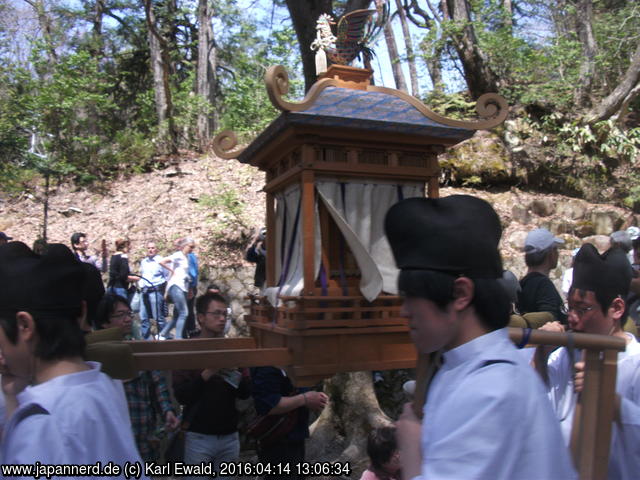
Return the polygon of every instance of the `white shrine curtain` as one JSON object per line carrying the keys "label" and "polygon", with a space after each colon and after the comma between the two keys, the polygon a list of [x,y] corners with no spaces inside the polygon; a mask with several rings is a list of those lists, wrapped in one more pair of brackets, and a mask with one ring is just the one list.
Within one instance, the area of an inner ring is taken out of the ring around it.
{"label": "white shrine curtain", "polygon": [[[275,222],[276,229],[274,237],[276,245],[275,277],[277,285],[265,289],[264,293],[272,305],[276,306],[280,303],[276,300],[279,295],[288,296],[298,296],[304,285],[304,277],[302,243],[302,232],[301,191],[300,186],[296,184],[275,196],[276,203]],[[315,219],[314,277],[317,278],[320,266],[321,251],[320,224],[316,204]]]}
{"label": "white shrine curtain", "polygon": [[389,245],[384,232],[384,218],[388,210],[392,205],[405,198],[424,196],[424,184],[420,183],[399,185],[386,183],[364,183],[329,181],[319,181],[316,185],[319,195],[344,237],[355,258],[361,272],[360,291],[367,300],[372,301],[383,291],[392,294],[397,294],[397,279],[399,272],[397,268]]}

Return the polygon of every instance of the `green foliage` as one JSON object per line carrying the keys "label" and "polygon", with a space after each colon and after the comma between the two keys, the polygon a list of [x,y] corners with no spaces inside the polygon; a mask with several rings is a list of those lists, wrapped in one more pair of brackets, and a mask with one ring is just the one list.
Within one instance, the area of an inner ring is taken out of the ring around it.
{"label": "green foliage", "polygon": [[584,153],[596,159],[601,158],[611,158],[626,162],[633,162],[640,154],[640,128],[635,128],[624,130],[611,120],[598,122],[593,125],[588,125],[569,120],[559,113],[555,113],[544,118],[540,124],[542,130],[557,136],[558,141],[565,145],[574,153]]}
{"label": "green foliage", "polygon": [[231,22],[228,34],[223,37],[225,48],[220,50],[220,60],[228,65],[233,65],[233,69],[222,73],[220,77],[220,88],[222,109],[220,118],[221,128],[235,130],[243,141],[247,141],[265,128],[279,114],[268,98],[264,84],[264,74],[269,66],[279,64],[284,65],[289,74],[290,80],[289,98],[297,98],[304,93],[304,83],[302,77],[297,73],[300,69],[300,61],[293,47],[297,42],[292,26],[285,26],[271,30],[266,38],[261,38],[256,32],[256,26],[237,10],[229,10],[227,16],[222,17],[222,21]]}
{"label": "green foliage", "polygon": [[476,103],[470,100],[466,94],[460,92],[454,93],[445,93],[435,90],[426,95],[424,102],[431,109],[438,114],[455,119],[468,119],[473,116]]}

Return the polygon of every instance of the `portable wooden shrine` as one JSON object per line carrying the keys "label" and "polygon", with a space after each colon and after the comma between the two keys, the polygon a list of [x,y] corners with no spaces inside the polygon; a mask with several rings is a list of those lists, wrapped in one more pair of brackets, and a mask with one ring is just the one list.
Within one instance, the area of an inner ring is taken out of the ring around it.
{"label": "portable wooden shrine", "polygon": [[[288,91],[287,73],[281,66],[269,68],[265,80],[271,101],[282,112],[247,148],[237,148],[236,136],[230,131],[220,133],[213,143],[217,156],[248,163],[266,172],[267,280],[263,294],[251,297],[246,319],[253,337],[162,341],[130,342],[135,369],[186,369],[276,365],[285,368],[297,386],[309,386],[338,372],[415,367],[417,356],[409,337],[407,321],[400,314],[400,301],[396,289],[397,271],[383,231],[384,214],[393,203],[411,196],[438,196],[438,154],[473,135],[475,130],[492,128],[505,120],[508,108],[504,99],[492,93],[478,99],[479,122],[451,120],[429,110],[422,102],[401,91],[370,85],[371,71],[333,64],[299,103],[283,99]],[[575,417],[572,451],[581,479],[605,478],[613,413],[617,352],[624,350],[624,342],[613,337],[533,331],[527,334],[529,344],[554,344],[586,349],[586,374],[582,400]],[[424,399],[429,373],[428,362],[418,362],[418,389],[415,395]],[[524,329],[509,329],[513,342],[522,342]]]}
{"label": "portable wooden shrine", "polygon": [[298,104],[283,99],[288,90],[288,76],[282,67],[271,67],[265,77],[271,102],[283,112],[246,148],[234,151],[236,140],[232,132],[223,132],[216,137],[214,148],[217,155],[250,164],[266,172],[267,280],[263,296],[253,297],[247,320],[260,347],[288,347],[294,360],[286,367],[297,385],[310,385],[337,372],[411,367],[415,361],[414,349],[407,334],[407,321],[400,316],[400,302],[396,288],[397,269],[383,231],[384,216],[389,207],[405,197],[424,196],[426,183],[429,197],[437,197],[439,170],[437,156],[447,148],[471,137],[476,129],[499,125],[507,115],[507,103],[497,95],[486,95],[479,100],[479,112],[486,118],[479,122],[456,121],[437,115],[415,98],[401,91],[371,85],[371,70],[333,64]]}

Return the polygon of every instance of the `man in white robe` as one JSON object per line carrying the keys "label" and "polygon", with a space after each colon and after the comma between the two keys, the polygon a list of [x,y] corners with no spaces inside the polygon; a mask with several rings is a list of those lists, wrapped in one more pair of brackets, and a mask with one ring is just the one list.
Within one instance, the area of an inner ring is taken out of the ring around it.
{"label": "man in white robe", "polygon": [[467,195],[455,195],[441,199],[414,198],[402,201],[390,209],[385,220],[385,230],[400,270],[399,289],[404,296],[403,313],[408,318],[413,340],[422,355],[441,351],[443,362],[429,387],[422,421],[415,415],[411,404],[407,404],[397,424],[397,434],[404,479],[570,479],[576,477],[568,451],[564,445],[558,423],[546,399],[544,387],[528,364],[518,356],[505,328],[509,320],[510,304],[507,294],[498,281],[502,274],[502,264],[498,250],[501,228],[498,216],[487,202]]}
{"label": "man in white robe", "polygon": [[[624,331],[622,321],[626,318],[627,308],[624,300],[627,296],[631,279],[627,258],[622,250],[612,250],[601,257],[592,244],[585,244],[575,256],[574,275],[568,298],[568,320],[570,329],[577,332],[610,335],[624,339],[627,345],[625,351],[618,354],[618,365],[616,383],[616,406],[609,460],[608,478],[623,480],[637,479],[640,471],[640,345],[632,334]],[[572,354],[565,348],[558,349],[549,355],[549,348],[539,346],[536,353],[536,367],[543,377],[548,379],[549,397],[559,419],[566,444],[570,443],[571,431],[578,392],[582,389],[584,377],[584,366],[579,350]],[[564,327],[556,322],[544,325],[541,329],[552,331],[564,331]]]}
{"label": "man in white robe", "polygon": [[[99,465],[100,469],[87,472],[54,470],[53,477],[125,477],[125,463],[137,464],[141,470],[141,477],[146,478],[134,441],[122,384],[100,372],[100,364],[83,361],[84,337],[79,325],[82,308],[82,285],[86,277],[83,266],[64,245],[51,244],[41,257],[19,241],[0,246],[0,370],[6,406],[6,417],[0,453],[0,463],[6,465],[50,465],[60,469],[65,465]],[[44,471],[27,473],[23,471],[18,477],[46,476]]]}

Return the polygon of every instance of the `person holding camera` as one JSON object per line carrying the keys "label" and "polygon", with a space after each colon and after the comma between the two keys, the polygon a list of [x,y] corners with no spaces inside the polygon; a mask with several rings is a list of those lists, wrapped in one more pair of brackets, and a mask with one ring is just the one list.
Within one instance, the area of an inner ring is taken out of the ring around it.
{"label": "person holding camera", "polygon": [[256,264],[254,279],[254,285],[260,289],[264,288],[266,277],[266,234],[267,230],[263,226],[254,238],[250,246],[247,250],[245,256],[246,260]]}

